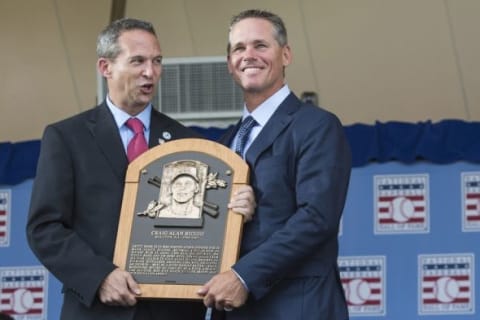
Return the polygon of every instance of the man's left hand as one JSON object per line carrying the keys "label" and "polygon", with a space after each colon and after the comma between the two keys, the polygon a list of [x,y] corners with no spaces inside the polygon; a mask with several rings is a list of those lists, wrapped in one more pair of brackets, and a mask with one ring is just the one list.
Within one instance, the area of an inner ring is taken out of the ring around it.
{"label": "man's left hand", "polygon": [[244,185],[239,188],[234,194],[231,199],[227,207],[237,213],[244,215],[244,223],[252,220],[254,212],[255,212],[256,204],[254,193],[252,187],[248,185]]}

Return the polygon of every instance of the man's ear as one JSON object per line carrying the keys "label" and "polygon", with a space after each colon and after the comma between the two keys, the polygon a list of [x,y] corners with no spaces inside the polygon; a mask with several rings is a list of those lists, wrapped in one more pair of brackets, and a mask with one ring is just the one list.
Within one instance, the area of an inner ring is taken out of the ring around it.
{"label": "man's ear", "polygon": [[282,52],[283,66],[285,67],[289,65],[291,63],[292,59],[292,54],[290,46],[287,44],[282,48]]}
{"label": "man's ear", "polygon": [[233,72],[233,67],[231,65],[231,58],[229,54],[227,56],[227,66],[229,74],[232,74]]}
{"label": "man's ear", "polygon": [[99,58],[97,62],[97,69],[98,71],[103,77],[108,78],[111,76],[110,66],[110,62],[108,59],[104,58]]}

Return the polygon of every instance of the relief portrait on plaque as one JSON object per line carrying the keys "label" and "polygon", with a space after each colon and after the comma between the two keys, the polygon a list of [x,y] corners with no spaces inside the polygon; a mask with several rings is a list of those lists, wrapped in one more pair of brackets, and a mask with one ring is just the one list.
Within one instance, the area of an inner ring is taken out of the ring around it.
{"label": "relief portrait on plaque", "polygon": [[158,198],[150,201],[145,210],[137,213],[137,215],[157,219],[156,226],[173,226],[177,225],[182,226],[201,227],[203,223],[203,212],[213,217],[218,216],[218,205],[209,202],[205,200],[206,189],[218,188],[219,187],[226,188],[226,182],[220,179],[216,179],[217,173],[208,173],[208,165],[200,161],[194,160],[180,160],[165,164],[163,168],[162,177],[155,176],[149,179],[148,183],[159,189]]}

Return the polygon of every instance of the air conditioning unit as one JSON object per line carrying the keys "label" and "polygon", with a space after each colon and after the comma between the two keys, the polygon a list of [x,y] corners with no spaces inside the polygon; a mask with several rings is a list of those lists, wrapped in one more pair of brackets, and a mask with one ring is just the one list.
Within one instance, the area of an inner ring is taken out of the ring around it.
{"label": "air conditioning unit", "polygon": [[[213,57],[169,58],[163,60],[163,72],[158,88],[158,94],[154,97],[153,102],[155,108],[188,126],[194,125],[205,127],[225,127],[234,123],[240,118],[243,108],[243,95],[241,90],[235,83],[228,72],[226,57],[215,56]],[[102,100],[106,94],[106,80],[99,76],[98,97]]]}

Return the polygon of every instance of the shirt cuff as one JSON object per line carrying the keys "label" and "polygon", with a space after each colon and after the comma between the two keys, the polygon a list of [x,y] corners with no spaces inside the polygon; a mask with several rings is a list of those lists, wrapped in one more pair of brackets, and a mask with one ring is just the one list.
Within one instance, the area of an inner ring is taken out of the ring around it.
{"label": "shirt cuff", "polygon": [[247,291],[248,293],[249,291],[249,289],[246,283],[240,275],[232,268],[231,271],[235,274],[242,284]]}

